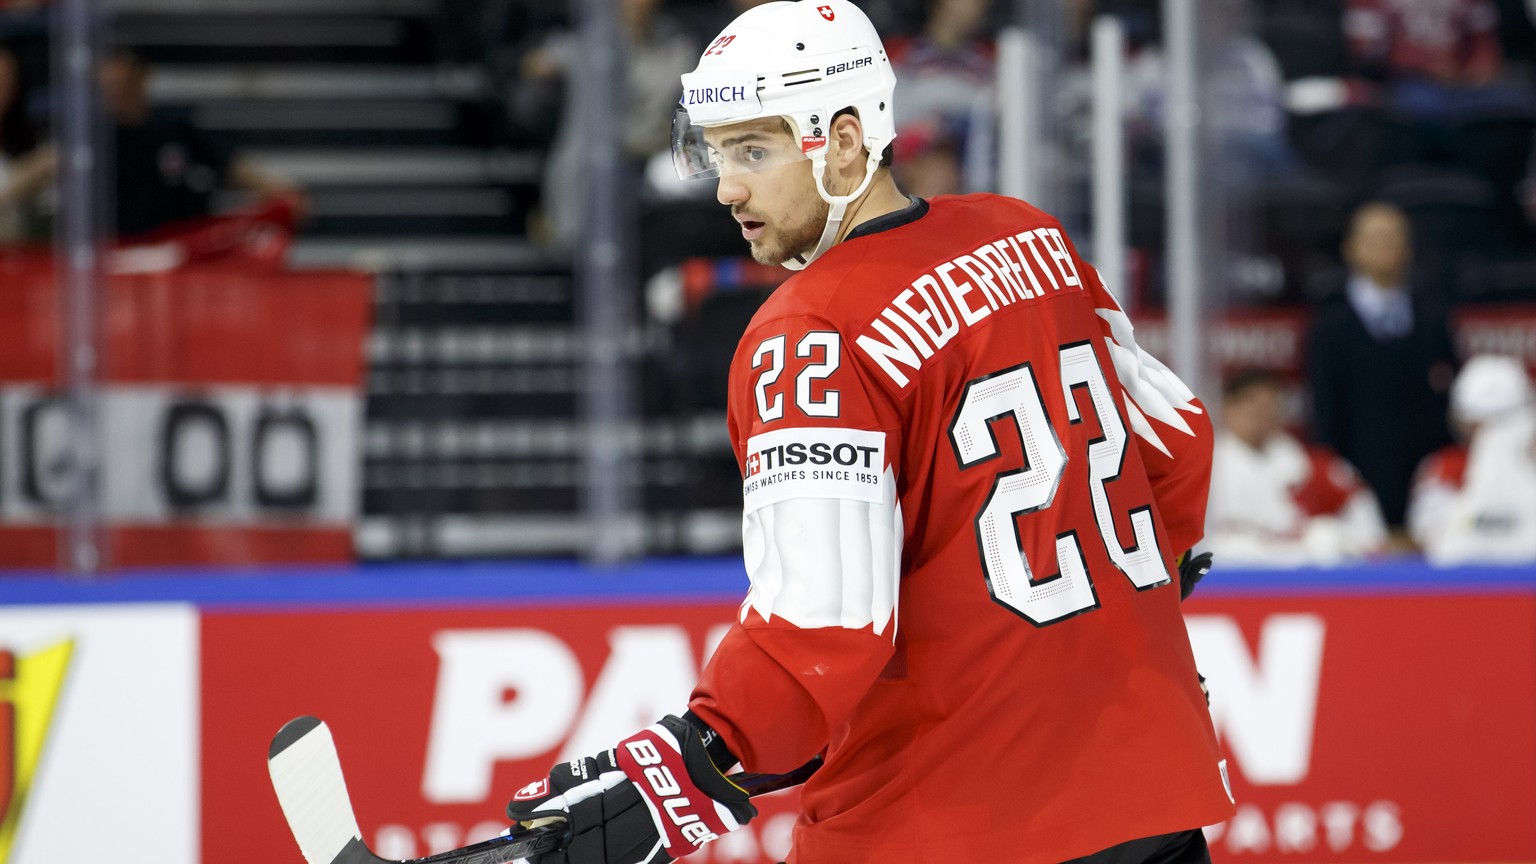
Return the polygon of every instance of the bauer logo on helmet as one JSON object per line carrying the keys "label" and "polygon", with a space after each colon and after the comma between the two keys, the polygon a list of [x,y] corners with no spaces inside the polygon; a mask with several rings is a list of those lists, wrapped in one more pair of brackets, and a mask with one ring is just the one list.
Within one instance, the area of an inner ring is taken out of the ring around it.
{"label": "bauer logo on helmet", "polygon": [[873,66],[873,58],[866,56],[852,60],[834,64],[826,68],[825,75],[829,77],[845,72],[861,68],[869,67]]}

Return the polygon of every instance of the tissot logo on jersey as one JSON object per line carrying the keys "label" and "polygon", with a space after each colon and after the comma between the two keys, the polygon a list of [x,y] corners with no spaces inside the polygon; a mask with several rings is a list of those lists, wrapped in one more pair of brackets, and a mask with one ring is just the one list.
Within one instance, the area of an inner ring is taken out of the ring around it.
{"label": "tissot logo on jersey", "polygon": [[909,384],[909,372],[920,370],[924,361],[946,345],[964,327],[974,326],[997,309],[1064,290],[1081,290],[1081,280],[1060,230],[1042,227],[1007,236],[945,262],[918,277],[893,299],[855,342],[899,388]]}
{"label": "tissot logo on jersey", "polygon": [[748,442],[743,489],[746,512],[793,497],[844,498],[876,502],[882,499],[885,481],[885,433],[841,428],[814,427],[776,430],[751,437]]}
{"label": "tissot logo on jersey", "polygon": [[878,455],[878,448],[870,446],[856,446],[849,444],[834,445],[821,441],[806,443],[797,441],[784,445],[775,446],[751,455],[748,460],[756,463],[760,470],[772,470],[776,467],[805,465],[818,466],[836,465],[844,467],[858,467],[867,470],[873,470],[880,467],[873,462]]}

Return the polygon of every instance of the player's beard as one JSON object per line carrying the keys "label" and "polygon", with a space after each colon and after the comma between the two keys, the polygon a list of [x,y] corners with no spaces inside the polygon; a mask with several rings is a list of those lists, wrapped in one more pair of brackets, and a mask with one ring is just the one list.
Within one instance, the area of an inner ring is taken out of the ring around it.
{"label": "player's beard", "polygon": [[793,221],[778,225],[766,222],[764,234],[755,241],[749,241],[752,256],[758,263],[766,265],[778,265],[795,256],[812,251],[820,239],[828,218],[830,205],[818,195],[813,195],[814,204],[793,210],[803,215]]}

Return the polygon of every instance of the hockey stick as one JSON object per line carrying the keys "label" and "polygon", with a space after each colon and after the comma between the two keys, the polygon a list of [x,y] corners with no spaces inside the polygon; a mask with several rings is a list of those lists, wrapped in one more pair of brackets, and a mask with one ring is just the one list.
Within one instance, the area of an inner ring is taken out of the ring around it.
{"label": "hockey stick", "polygon": [[[332,735],[324,721],[308,716],[294,719],[283,726],[271,742],[268,760],[272,783],[287,822],[308,864],[500,864],[562,848],[569,839],[564,824],[559,822],[522,829],[480,843],[421,858],[393,861],[376,856],[365,844],[353,812]],[[802,784],[821,766],[819,756],[797,770],[781,775],[742,773],[731,775],[731,779],[753,797]]]}

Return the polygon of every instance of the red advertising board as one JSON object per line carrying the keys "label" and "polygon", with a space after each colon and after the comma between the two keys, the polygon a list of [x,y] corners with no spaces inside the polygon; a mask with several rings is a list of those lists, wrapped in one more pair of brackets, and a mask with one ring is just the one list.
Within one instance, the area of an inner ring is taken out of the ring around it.
{"label": "red advertising board", "polygon": [[1186,612],[1198,660],[1212,687],[1213,715],[1231,763],[1238,816],[1207,833],[1217,860],[1287,861],[1479,862],[1536,860],[1536,597],[1525,595],[1322,596],[1191,599]]}
{"label": "red advertising board", "polygon": [[[671,605],[259,613],[205,613],[202,632],[203,703],[203,861],[221,860],[222,849],[239,848],[243,860],[298,863],[302,861],[279,812],[262,760],[272,733],[294,716],[314,714],[331,724],[364,838],[378,854],[392,858],[417,857],[488,838],[505,827],[503,808],[515,789],[545,774],[562,755],[590,755],[668,713],[680,713],[705,651],[735,610],[716,603]],[[689,859],[702,862],[778,861],[787,851],[795,794],[782,793],[757,802],[763,814],[748,826]]]}
{"label": "red advertising board", "polygon": [[[240,848],[243,860],[300,862],[271,793],[262,758],[274,730],[293,716],[312,713],[332,724],[365,840],[387,858],[421,857],[500,831],[505,798],[563,756],[591,753],[682,705],[703,656],[735,609],[716,603],[626,603],[312,611],[204,611],[201,630],[203,860],[222,860],[224,849]],[[1525,592],[1475,595],[1197,596],[1187,607],[1199,665],[1212,681],[1213,715],[1230,760],[1238,817],[1207,830],[1216,860],[1363,862],[1536,862],[1536,596]],[[689,860],[723,862],[777,862],[786,850],[794,796],[763,802],[764,817]]]}

